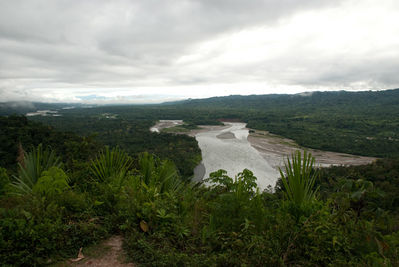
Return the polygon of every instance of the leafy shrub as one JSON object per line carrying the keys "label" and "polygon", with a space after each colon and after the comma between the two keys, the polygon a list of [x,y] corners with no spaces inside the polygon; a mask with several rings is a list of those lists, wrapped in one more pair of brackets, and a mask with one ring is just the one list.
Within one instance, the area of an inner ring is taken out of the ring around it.
{"label": "leafy shrub", "polygon": [[44,206],[41,200],[31,198],[29,204],[25,204],[11,209],[0,209],[0,251],[0,264],[17,266],[26,265],[33,266],[37,265],[41,266],[51,257],[57,256],[70,257],[75,256],[80,247],[85,246],[108,235],[103,227],[96,222],[86,218],[77,219],[70,216],[66,216],[65,207],[61,207],[54,203]]}
{"label": "leafy shrub", "polygon": [[96,179],[101,182],[111,182],[116,184],[119,188],[123,182],[124,178],[132,163],[131,158],[124,152],[118,148],[111,149],[107,146],[104,151],[100,152],[96,159],[92,160],[90,167],[91,172]]}
{"label": "leafy shrub", "polygon": [[261,223],[262,213],[263,208],[260,194],[256,188],[256,178],[251,171],[246,169],[237,175],[234,180],[226,175],[226,171],[220,170],[210,174],[210,178],[206,181],[213,183],[213,187],[212,191],[220,192],[214,200],[210,201],[210,213],[209,217],[210,223],[210,229],[225,231],[238,231],[245,222],[256,222]]}
{"label": "leafy shrub", "polygon": [[32,190],[34,194],[35,193],[48,198],[53,198],[57,195],[70,188],[68,184],[69,180],[68,176],[64,172],[64,171],[57,167],[52,167],[48,170],[42,172],[42,176],[38,179]]}
{"label": "leafy shrub", "polygon": [[23,162],[18,163],[19,169],[18,176],[14,176],[14,180],[12,184],[15,189],[15,193],[20,194],[31,194],[34,186],[38,180],[42,175],[43,172],[49,169],[54,166],[59,168],[61,165],[60,159],[56,156],[54,151],[48,150],[50,149],[43,150],[41,143],[37,148],[33,148],[31,152],[24,154]]}
{"label": "leafy shrub", "polygon": [[10,182],[9,178],[7,174],[7,170],[3,168],[0,167],[0,196],[5,194],[9,189]]}

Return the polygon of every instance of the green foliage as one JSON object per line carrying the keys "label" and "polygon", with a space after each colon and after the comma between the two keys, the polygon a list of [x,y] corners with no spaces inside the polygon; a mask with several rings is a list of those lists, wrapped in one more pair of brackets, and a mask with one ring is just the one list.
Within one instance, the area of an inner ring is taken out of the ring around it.
{"label": "green foliage", "polygon": [[246,169],[237,175],[234,180],[226,175],[226,171],[222,170],[217,171],[210,174],[210,178],[206,180],[206,181],[214,184],[210,194],[218,193],[217,197],[210,201],[210,212],[209,217],[210,225],[203,230],[204,238],[217,231],[239,231],[243,225],[245,225],[261,223],[263,213],[262,212],[262,203],[260,194],[256,184],[256,178],[251,171]]}
{"label": "green foliage", "polygon": [[[378,100],[387,107],[386,111],[369,103],[367,92],[360,103],[378,114],[365,119],[360,106],[353,105],[354,119],[346,116],[351,97],[345,94],[332,95],[336,102],[326,106],[326,96],[317,93],[312,97],[305,98],[298,96],[238,97],[218,98],[202,101],[189,101],[180,105],[141,107],[103,107],[65,112],[61,118],[35,118],[87,135],[97,131],[99,140],[113,147],[117,145],[126,148],[127,152],[106,148],[98,157],[91,160],[95,154],[89,137],[77,139],[60,134],[57,146],[52,146],[65,163],[65,173],[58,167],[43,169],[36,177],[31,194],[3,195],[0,199],[0,265],[44,265],[48,258],[74,257],[79,249],[117,232],[124,234],[126,251],[134,262],[146,266],[396,266],[399,262],[398,193],[398,161],[385,159],[366,166],[350,167],[335,167],[320,170],[321,180],[312,168],[314,161],[310,155],[294,155],[287,163],[288,172],[282,175],[282,185],[288,201],[283,201],[278,192],[259,192],[256,187],[256,178],[248,169],[231,179],[222,169],[212,174],[209,180],[214,186],[193,185],[184,180],[199,160],[199,151],[195,139],[177,135],[148,133],[148,129],[156,119],[183,118],[193,124],[204,122],[217,124],[219,118],[241,119],[258,128],[269,129],[313,145],[328,147],[337,141],[337,149],[362,153],[380,153],[385,147],[371,147],[364,144],[393,144],[386,154],[394,154],[396,133],[396,110],[384,99]],[[16,174],[11,162],[15,161],[18,141],[25,147],[31,144],[30,138],[55,140],[52,130],[46,126],[37,127],[25,118],[2,118],[2,140],[11,147],[0,150],[9,174]],[[0,185],[7,184],[7,173],[0,168]],[[118,114],[115,119],[107,119],[98,112]],[[134,162],[127,154],[133,157],[144,151]],[[164,158],[171,158],[177,167]],[[388,122],[377,119],[386,116]],[[331,129],[336,130],[338,141]],[[161,159],[153,157],[154,151]],[[362,137],[376,137],[371,140]],[[363,132],[353,133],[364,128]],[[391,91],[388,98],[392,100]]]}
{"label": "green foliage", "polygon": [[139,158],[139,165],[140,179],[143,185],[148,188],[157,188],[157,191],[162,192],[169,192],[173,193],[179,190],[182,186],[182,182],[179,177],[175,166],[173,162],[166,160],[160,161],[156,159],[151,155],[146,152],[141,154]]}
{"label": "green foliage", "polygon": [[[344,194],[343,198],[348,200],[351,191],[353,188],[353,192],[357,191],[356,186],[360,185],[368,181],[372,183],[372,187],[368,186],[369,189],[363,194],[359,194],[363,196],[361,201],[364,208],[375,207],[395,213],[399,213],[399,159],[382,159],[367,165],[361,166],[334,166],[320,170],[320,180],[318,181],[320,186],[320,195],[325,199],[329,197],[334,193],[338,191]],[[352,186],[349,186],[348,181],[352,181]],[[364,182],[357,183],[359,179]]]}
{"label": "green foliage", "polygon": [[80,247],[85,246],[105,236],[107,232],[96,223],[87,220],[69,221],[64,219],[64,208],[53,204],[47,206],[45,210],[38,201],[31,200],[29,205],[25,205],[24,210],[20,207],[10,210],[0,209],[0,264],[3,266],[41,266],[45,265],[48,259],[55,256],[72,257],[76,257],[76,253]]}
{"label": "green foliage", "polygon": [[57,167],[51,167],[48,171],[43,171],[41,176],[33,187],[32,192],[39,195],[44,196],[48,198],[52,198],[66,190],[70,189],[69,184],[69,177],[65,174],[63,170]]}
{"label": "green foliage", "polygon": [[[361,202],[367,202],[375,197],[376,186],[364,180],[349,180],[339,186],[340,190],[332,194],[323,202],[307,197],[307,210],[302,207],[301,213],[292,212],[297,202],[283,201],[275,194],[268,192],[261,193],[256,187],[256,178],[250,170],[245,170],[233,179],[222,170],[212,174],[208,182],[213,183],[212,187],[182,183],[175,168],[170,162],[160,160],[149,154],[143,154],[139,159],[137,172],[122,171],[127,177],[118,191],[107,184],[112,182],[112,178],[96,179],[89,192],[80,192],[77,187],[68,187],[66,174],[56,167],[43,172],[33,192],[47,197],[36,198],[29,195],[15,196],[0,200],[0,249],[5,252],[0,255],[0,264],[24,264],[43,265],[49,257],[74,257],[78,249],[105,237],[115,231],[121,231],[125,238],[124,248],[135,263],[145,266],[283,266],[295,264],[313,266],[341,266],[394,265],[398,262],[397,219],[385,213],[379,216],[377,209],[362,209],[359,217],[356,207]],[[312,163],[307,153],[306,164],[300,156],[300,170]],[[108,164],[106,168],[121,170]],[[96,162],[87,162],[88,167]],[[291,167],[298,163],[298,157]],[[111,173],[107,170],[99,173]],[[122,167],[126,164],[115,164]],[[339,205],[345,202],[349,205]]]}
{"label": "green foliage", "polygon": [[76,162],[82,161],[84,162],[92,156],[96,154],[98,150],[101,150],[101,145],[93,139],[92,135],[85,137],[80,137],[70,132],[70,129],[66,128],[66,132],[60,132],[49,126],[29,120],[23,116],[14,116],[4,117],[0,116],[0,166],[15,170],[17,169],[17,159],[21,154],[21,149],[29,148],[33,146],[36,147],[40,144],[43,144],[43,147],[49,147],[57,153],[68,169],[73,169]]}
{"label": "green foliage", "polygon": [[[130,170],[132,165],[132,161],[131,157],[127,155],[127,153],[118,148],[109,149],[107,146],[95,159],[91,161],[88,167],[91,179],[91,183],[89,183],[87,188],[91,193],[94,200],[94,206],[93,208],[99,215],[109,217],[111,221],[115,219],[112,215],[115,211],[114,210],[121,196],[120,193],[123,188],[128,182],[130,178]],[[112,227],[117,228],[117,225]]]}
{"label": "green foliage", "polygon": [[146,228],[149,230],[160,227],[163,229],[167,228],[167,231],[174,231],[180,227],[173,224],[178,216],[178,207],[182,205],[178,202],[178,197],[183,195],[185,190],[188,188],[181,180],[177,174],[176,167],[169,161],[160,161],[156,159],[148,153],[143,153],[139,159],[139,164],[140,168],[137,176],[130,177],[129,184],[125,187],[124,194],[120,203],[122,212],[126,223],[122,228],[131,227],[131,223],[138,222],[144,223]]}
{"label": "green foliage", "polygon": [[9,189],[10,181],[8,176],[7,171],[5,168],[1,168],[0,166],[0,196],[5,194],[5,193],[9,191]]}
{"label": "green foliage", "polygon": [[[310,266],[382,266],[394,266],[398,261],[398,243],[392,223],[398,221],[387,214],[379,215],[379,211],[375,209],[362,210],[362,217],[357,215],[356,205],[370,197],[374,198],[376,190],[372,184],[360,180],[342,186],[342,194],[338,192],[340,199],[348,201],[349,206],[338,205],[338,195],[332,193],[326,201],[317,201],[313,190],[310,197],[302,197],[302,203],[299,208],[296,201],[281,201],[277,195],[265,192],[261,193],[256,190],[256,179],[250,171],[245,170],[233,179],[227,175],[225,171],[220,170],[211,174],[208,180],[213,186],[209,188],[185,189],[186,194],[177,194],[179,201],[172,195],[154,191],[150,194],[141,194],[149,191],[135,189],[130,193],[126,192],[128,197],[123,203],[129,203],[130,207],[125,207],[124,214],[126,220],[123,228],[126,234],[125,248],[133,261],[144,266],[179,266],[183,265],[206,266],[212,265],[217,266],[283,266],[296,264]],[[299,165],[299,170],[291,172],[310,178],[317,175],[311,169],[313,159],[306,154],[304,163],[303,158],[298,153],[291,163],[291,167]],[[144,231],[140,226],[140,222],[145,221],[149,231]],[[193,226],[185,230],[184,225]],[[386,220],[392,220],[389,224]],[[381,233],[393,233],[387,235]]]}
{"label": "green foliage", "polygon": [[41,143],[37,148],[33,148],[31,152],[25,153],[24,158],[22,163],[18,163],[19,168],[19,172],[18,176],[14,176],[14,180],[11,185],[15,188],[15,194],[31,194],[33,188],[37,182],[40,177],[42,176],[43,172],[48,170],[52,167],[60,167],[61,165],[60,159],[56,156],[54,151],[50,151],[49,149],[43,150]]}
{"label": "green foliage", "polygon": [[315,199],[316,191],[317,193],[318,188],[314,188],[315,183],[318,176],[317,172],[314,169],[315,158],[311,154],[304,151],[302,159],[301,151],[297,151],[291,156],[291,160],[288,158],[285,164],[285,175],[281,169],[279,169],[285,191],[285,195],[287,199],[296,205],[301,206],[311,202]]}
{"label": "green foliage", "polygon": [[[240,120],[248,123],[246,127],[267,131],[293,139],[302,146],[325,150],[377,157],[399,157],[399,112],[398,107],[399,89],[376,92],[367,91],[361,92],[315,92],[306,96],[301,94],[293,95],[263,95],[218,97],[186,101],[174,106],[177,110],[188,113],[188,109],[197,113],[196,117],[207,115],[211,119],[227,118]],[[182,114],[179,118],[184,118]]]}
{"label": "green foliage", "polygon": [[60,130],[71,131],[84,136],[93,136],[95,133],[95,139],[106,145],[113,147],[122,147],[130,156],[135,157],[144,152],[153,153],[163,159],[168,159],[174,162],[180,174],[187,180],[193,175],[193,170],[201,160],[201,152],[194,137],[189,136],[163,133],[153,133],[148,130],[159,119],[157,110],[136,108],[139,110],[131,110],[124,107],[113,107],[117,110],[112,110],[107,113],[120,115],[114,119],[103,118],[101,114],[105,113],[102,106],[102,108],[80,110],[76,112],[72,110],[64,111],[63,117],[36,117],[32,118],[53,126]]}
{"label": "green foliage", "polygon": [[117,148],[111,150],[107,146],[104,151],[101,152],[97,158],[93,160],[90,166],[90,170],[93,176],[100,182],[109,182],[113,180],[117,180],[120,187],[127,173],[132,164],[132,159],[124,152]]}

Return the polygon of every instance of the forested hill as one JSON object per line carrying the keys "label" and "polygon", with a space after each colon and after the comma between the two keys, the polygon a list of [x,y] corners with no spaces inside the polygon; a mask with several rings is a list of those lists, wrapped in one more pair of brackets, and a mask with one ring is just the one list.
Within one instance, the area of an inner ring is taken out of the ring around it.
{"label": "forested hill", "polygon": [[59,110],[68,109],[72,107],[89,107],[93,105],[78,104],[76,103],[72,104],[68,103],[42,103],[38,102],[18,101],[11,101],[9,102],[0,102],[0,116],[9,115],[13,115],[17,114],[20,115],[24,115],[30,112],[35,112],[39,110]]}
{"label": "forested hill", "polygon": [[216,97],[207,99],[189,100],[173,105],[178,109],[184,110],[188,109],[195,110],[200,114],[206,113],[212,118],[230,118],[239,119],[248,123],[249,128],[265,130],[293,139],[301,145],[318,149],[380,157],[399,157],[399,89],[374,92],[370,91],[356,92],[341,91],[337,92],[319,92],[290,95],[262,95],[240,96]]}
{"label": "forested hill", "polygon": [[58,131],[51,127],[29,120],[23,116],[14,116],[4,117],[0,116],[0,167],[6,167],[10,169],[16,169],[17,165],[17,158],[24,155],[19,155],[25,151],[30,151],[33,147],[37,147],[40,143],[45,148],[49,147],[60,155],[62,160],[70,168],[74,163],[73,161],[85,161],[102,149],[103,147],[100,143],[94,140],[94,136],[82,137],[70,132],[64,132]]}
{"label": "forested hill", "polygon": [[346,107],[351,107],[357,109],[363,109],[368,110],[369,107],[379,108],[386,106],[394,106],[398,107],[399,101],[399,89],[379,91],[365,91],[355,92],[343,91],[321,92],[308,92],[290,95],[288,94],[248,95],[250,96],[234,95],[201,99],[191,99],[178,102],[173,102],[174,105],[181,105],[185,107],[201,107],[224,108],[235,108],[242,109],[251,108],[263,110],[273,110],[276,108],[292,108],[305,109],[310,107],[315,108],[323,107],[327,109]]}

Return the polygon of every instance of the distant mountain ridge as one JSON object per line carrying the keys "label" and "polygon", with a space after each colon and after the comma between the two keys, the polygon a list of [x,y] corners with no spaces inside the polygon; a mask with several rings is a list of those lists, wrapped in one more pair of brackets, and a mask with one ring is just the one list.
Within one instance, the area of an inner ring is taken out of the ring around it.
{"label": "distant mountain ridge", "polygon": [[[391,90],[371,91],[360,91],[356,92],[350,91],[323,91],[307,92],[295,94],[276,94],[254,95],[235,95],[215,97],[200,99],[190,99],[186,100],[163,103],[165,105],[172,105],[170,104],[189,106],[202,106],[206,105],[217,106],[223,105],[236,108],[243,104],[243,100],[247,104],[251,104],[251,107],[267,104],[283,103],[290,104],[308,103],[311,104],[345,104],[350,103],[357,104],[373,102],[383,104],[399,104],[399,89],[389,89]],[[354,98],[356,98],[356,103],[352,103]]]}
{"label": "distant mountain ridge", "polygon": [[8,102],[0,102],[0,115],[14,115],[12,114],[20,115],[24,115],[30,112],[35,112],[39,110],[58,110],[66,108],[75,107],[83,107],[89,105],[78,103],[44,103],[40,102],[18,101],[10,101]]}
{"label": "distant mountain ridge", "polygon": [[[399,88],[393,89],[377,91],[323,91],[305,92],[294,94],[274,94],[252,95],[236,95],[222,96],[198,99],[190,99],[167,102],[159,104],[120,104],[94,105],[99,107],[106,106],[135,106],[139,107],[146,106],[179,106],[194,107],[205,106],[231,107],[236,108],[242,106],[244,101],[254,107],[259,107],[265,104],[297,104],[301,103],[320,104],[328,102],[330,104],[343,104],[351,102],[354,96],[359,104],[363,103],[376,102],[383,104],[399,104]],[[7,102],[0,102],[0,115],[23,114],[30,112],[35,112],[38,110],[45,110],[49,109],[56,110],[72,106],[77,107],[93,106],[94,104],[74,103],[52,103],[40,102],[18,101],[11,101]]]}
{"label": "distant mountain ridge", "polygon": [[399,157],[399,89],[380,91],[364,91],[354,92],[342,91],[305,93],[290,95],[275,94],[271,95],[251,95],[247,96],[235,95],[202,99],[187,100],[168,107],[172,111],[172,107],[183,115],[190,112],[198,118],[202,115],[209,120],[221,118],[238,119],[247,123],[247,127],[266,131],[293,139],[301,146],[324,150],[379,157]]}

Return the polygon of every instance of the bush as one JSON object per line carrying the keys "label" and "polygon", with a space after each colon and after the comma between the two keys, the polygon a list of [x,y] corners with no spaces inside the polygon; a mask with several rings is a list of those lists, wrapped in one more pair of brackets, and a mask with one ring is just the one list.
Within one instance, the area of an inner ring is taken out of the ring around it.
{"label": "bush", "polygon": [[0,167],[0,196],[4,195],[5,193],[9,191],[10,182],[9,178],[7,174],[7,170],[3,168]]}
{"label": "bush", "polygon": [[71,220],[72,218],[63,216],[63,208],[55,204],[51,204],[44,208],[42,203],[36,200],[32,200],[29,205],[29,209],[21,207],[10,209],[0,209],[0,249],[2,253],[0,255],[0,265],[27,265],[31,266],[38,265],[43,265],[49,258],[54,256],[71,257],[75,256],[80,247],[86,246],[106,236],[106,231],[101,226],[90,220]]}

